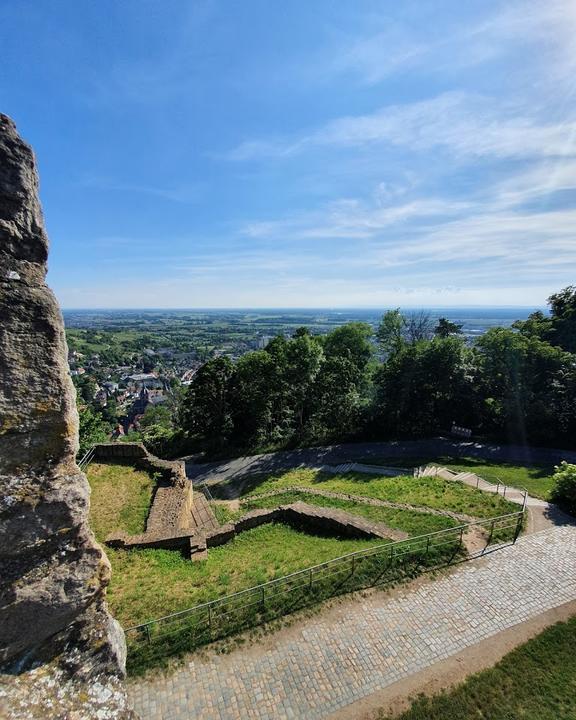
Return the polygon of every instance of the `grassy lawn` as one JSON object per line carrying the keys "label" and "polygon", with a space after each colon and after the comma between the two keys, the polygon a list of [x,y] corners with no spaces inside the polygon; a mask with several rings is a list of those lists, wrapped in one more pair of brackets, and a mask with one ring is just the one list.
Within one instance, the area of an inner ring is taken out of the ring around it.
{"label": "grassy lawn", "polygon": [[471,471],[491,482],[499,481],[511,486],[521,486],[526,488],[530,495],[547,500],[553,485],[552,476],[554,472],[554,466],[522,466],[507,464],[488,463],[484,460],[464,459],[455,459],[447,467],[461,471]]}
{"label": "grassy lawn", "polygon": [[469,458],[458,458],[445,456],[422,458],[391,458],[375,459],[371,458],[359,461],[368,464],[395,467],[415,467],[430,464],[440,465],[454,470],[474,472],[491,482],[500,481],[507,485],[526,487],[530,495],[547,500],[553,484],[551,479],[555,468],[551,465],[535,465],[526,466],[514,464],[492,462],[481,459]]}
{"label": "grassy lawn", "polygon": [[244,532],[225,545],[209,549],[207,561],[194,563],[177,552],[166,550],[106,550],[113,567],[112,580],[108,593],[108,601],[113,613],[123,626],[127,627],[250,587],[287,574],[360,549],[383,544],[382,540],[358,540],[321,536],[299,531],[281,524],[269,524]]}
{"label": "grassy lawn", "polygon": [[417,478],[406,476],[392,478],[358,473],[347,473],[340,475],[329,474],[309,469],[298,469],[269,476],[255,476],[244,480],[244,498],[290,486],[306,486],[321,487],[327,490],[439,509],[447,509],[481,518],[486,518],[517,511],[518,506],[505,500],[499,496],[485,493],[463,484],[434,477]]}
{"label": "grassy lawn", "polygon": [[230,509],[227,505],[216,502],[210,503],[211,508],[220,524],[224,524],[235,521],[245,514],[245,509],[235,510]]}
{"label": "grassy lawn", "polygon": [[[112,580],[108,590],[108,602],[116,618],[127,627],[256,585],[266,581],[353,551],[380,544],[383,540],[364,540],[342,539],[301,532],[279,523],[260,527],[243,533],[226,545],[210,549],[206,562],[193,563],[178,552],[166,550],[118,550],[107,548],[107,553],[112,565]],[[101,541],[113,531],[124,531],[133,534],[144,530],[155,481],[148,474],[123,465],[93,463],[89,466],[87,474],[92,489],[90,521],[97,538]],[[220,505],[220,520],[229,520],[247,511],[234,512]]]}
{"label": "grassy lawn", "polygon": [[431,699],[421,698],[415,701],[411,709],[399,716],[395,720],[471,720],[475,718],[490,720],[574,720],[576,714],[576,616],[565,623],[558,623],[504,657],[494,668],[478,673],[453,690],[436,696]]}
{"label": "grassy lawn", "polygon": [[86,471],[91,490],[90,524],[98,540],[103,541],[111,532],[124,531],[130,534],[136,534],[144,532],[155,481],[148,473],[136,470],[130,466],[99,463],[91,463]]}
{"label": "grassy lawn", "polygon": [[384,523],[391,528],[404,531],[413,536],[421,535],[459,525],[460,523],[448,517],[414,512],[406,510],[374,506],[351,501],[325,497],[305,493],[287,492],[281,495],[261,498],[255,495],[243,502],[242,506],[246,511],[258,508],[268,508],[300,501],[310,504],[325,507],[332,507],[365,517],[372,521]]}

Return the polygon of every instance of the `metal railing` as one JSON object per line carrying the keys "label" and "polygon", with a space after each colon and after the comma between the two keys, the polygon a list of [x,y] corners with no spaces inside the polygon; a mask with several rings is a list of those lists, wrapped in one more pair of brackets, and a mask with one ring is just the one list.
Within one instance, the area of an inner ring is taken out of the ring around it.
{"label": "metal railing", "polygon": [[209,489],[208,484],[205,482],[193,486],[195,490],[199,490],[203,493],[205,497],[208,502],[212,502],[215,500],[214,499]]}
{"label": "metal railing", "polygon": [[476,488],[501,495],[505,500],[508,494],[508,500],[515,492],[519,493],[522,500],[522,506],[524,510],[527,504],[528,490],[523,486],[510,486],[506,484],[496,475],[489,475],[488,477],[493,478],[496,482],[492,482],[486,479],[485,474],[481,477],[477,475]]}
{"label": "metal railing", "polygon": [[95,446],[93,445],[86,453],[78,463],[78,467],[83,471],[85,470],[93,459],[95,454]]}
{"label": "metal railing", "polygon": [[126,634],[128,645],[128,662],[131,669],[137,669],[168,655],[185,652],[243,629],[255,626],[342,593],[373,586],[390,584],[427,570],[448,565],[464,559],[464,535],[470,529],[479,527],[484,529],[486,545],[474,553],[474,557],[484,554],[491,545],[494,549],[515,543],[521,531],[524,517],[524,507],[520,511],[484,520],[480,520],[420,536],[383,544],[360,550],[220,598],[128,628]]}

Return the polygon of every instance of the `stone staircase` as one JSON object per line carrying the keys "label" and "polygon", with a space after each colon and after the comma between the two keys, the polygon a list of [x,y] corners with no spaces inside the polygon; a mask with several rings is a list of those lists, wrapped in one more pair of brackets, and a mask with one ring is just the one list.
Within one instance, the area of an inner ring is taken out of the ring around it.
{"label": "stone staircase", "polygon": [[218,528],[219,524],[206,498],[202,492],[194,492],[194,501],[191,508],[191,520],[190,527],[192,531],[208,531]]}

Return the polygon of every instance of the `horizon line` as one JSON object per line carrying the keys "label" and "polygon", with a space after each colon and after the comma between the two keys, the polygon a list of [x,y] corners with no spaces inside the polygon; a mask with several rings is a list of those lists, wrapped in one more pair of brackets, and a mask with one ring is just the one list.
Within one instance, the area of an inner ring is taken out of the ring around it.
{"label": "horizon line", "polygon": [[409,309],[471,309],[475,308],[482,309],[546,309],[547,305],[505,305],[464,304],[460,305],[409,305],[387,306],[313,306],[301,307],[279,306],[248,306],[226,307],[96,307],[67,307],[61,306],[62,311],[105,311],[112,312],[139,311],[143,312],[172,311],[214,312],[233,311],[317,311],[372,310],[389,310],[397,307]]}

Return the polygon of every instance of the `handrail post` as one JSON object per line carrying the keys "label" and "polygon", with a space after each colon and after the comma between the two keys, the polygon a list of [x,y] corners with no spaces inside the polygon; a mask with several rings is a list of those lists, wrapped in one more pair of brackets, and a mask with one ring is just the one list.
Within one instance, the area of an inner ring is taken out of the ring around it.
{"label": "handrail post", "polygon": [[523,513],[519,513],[516,528],[513,540],[514,545],[519,536],[521,531],[523,517]]}

